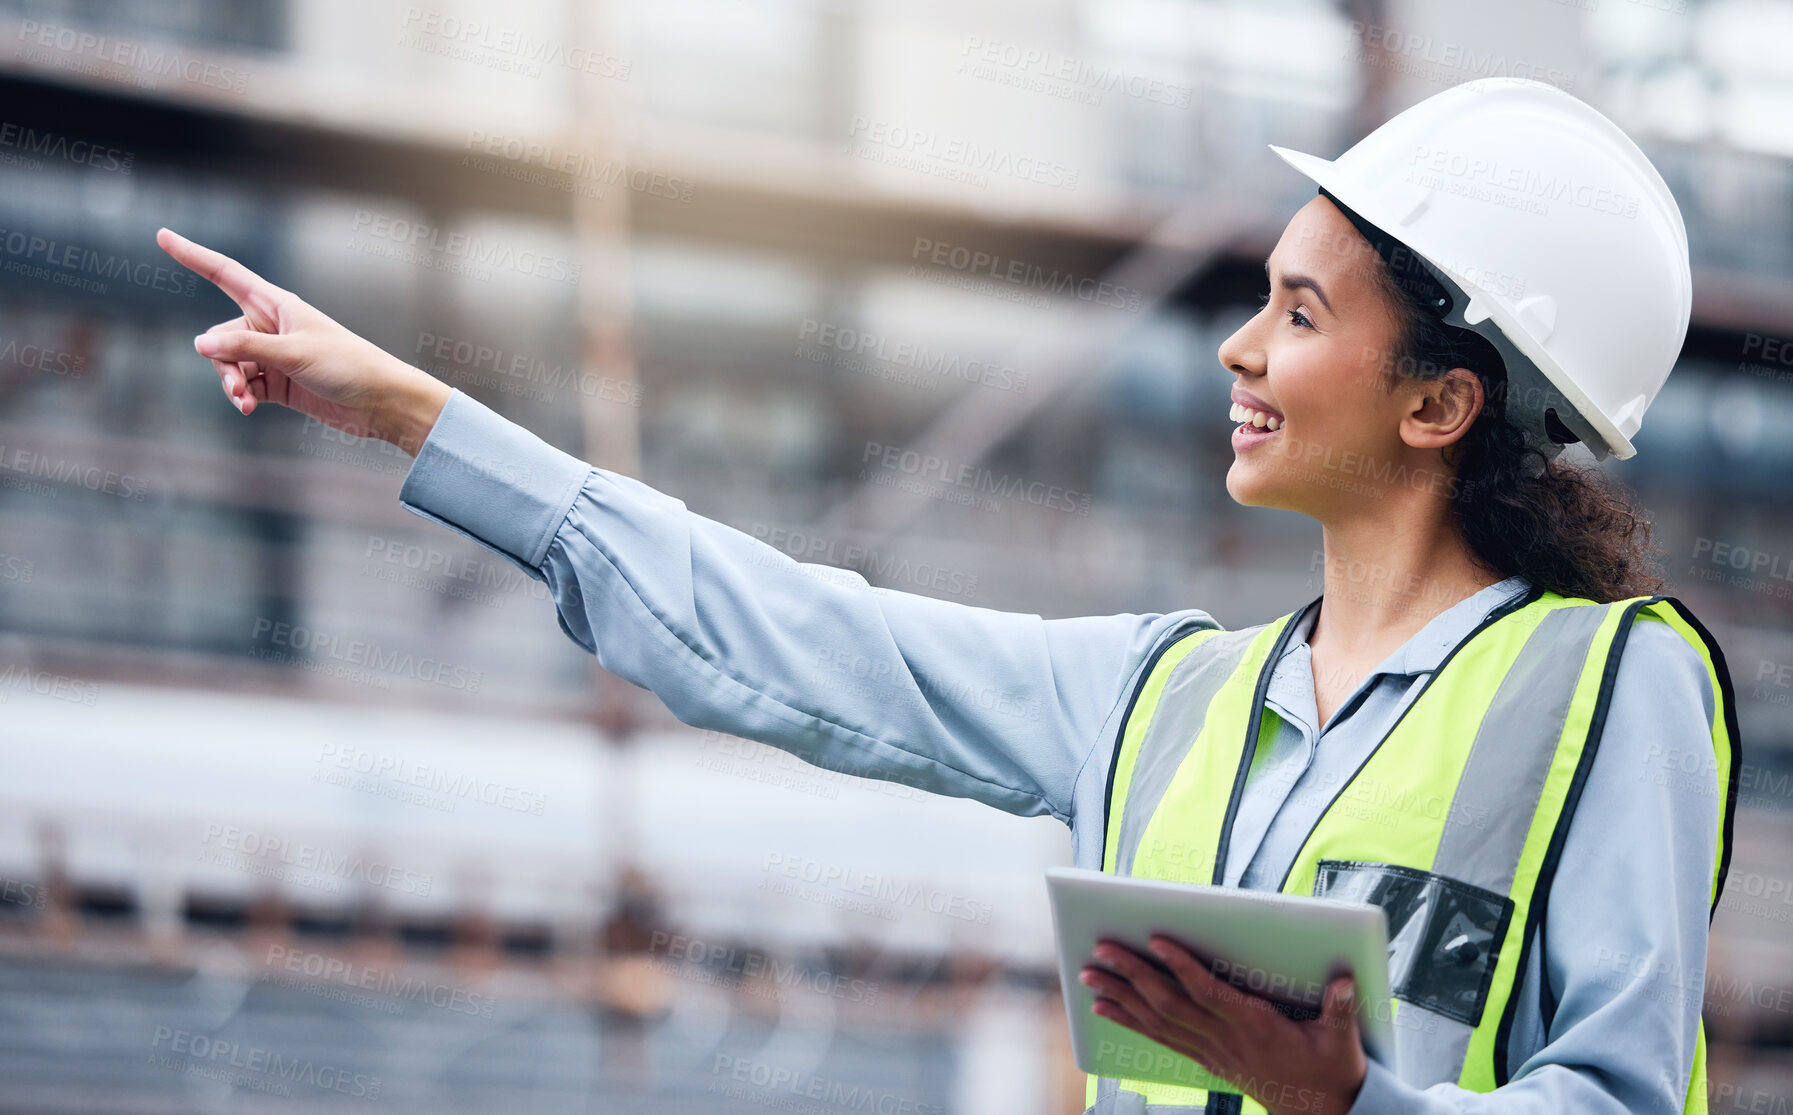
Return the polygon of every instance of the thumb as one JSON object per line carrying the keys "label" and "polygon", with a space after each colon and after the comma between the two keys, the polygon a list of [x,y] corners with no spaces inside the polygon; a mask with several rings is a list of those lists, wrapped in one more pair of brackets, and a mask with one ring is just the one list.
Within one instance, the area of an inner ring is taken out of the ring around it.
{"label": "thumb", "polygon": [[233,330],[199,335],[195,337],[195,348],[203,356],[227,362],[250,362],[280,370],[290,368],[293,353],[289,338],[282,335],[249,330]]}
{"label": "thumb", "polygon": [[1326,990],[1321,1020],[1330,1027],[1346,1031],[1355,1031],[1357,1024],[1357,999],[1354,979],[1348,975],[1332,980]]}

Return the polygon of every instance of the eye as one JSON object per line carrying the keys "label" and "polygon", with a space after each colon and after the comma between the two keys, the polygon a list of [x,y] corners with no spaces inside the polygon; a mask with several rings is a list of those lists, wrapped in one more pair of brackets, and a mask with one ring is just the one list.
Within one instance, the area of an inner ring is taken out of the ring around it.
{"label": "eye", "polygon": [[[1292,309],[1287,312],[1290,324],[1298,328],[1314,329],[1315,327],[1309,318],[1299,310]],[[1271,297],[1268,291],[1259,296],[1260,306],[1267,305]]]}

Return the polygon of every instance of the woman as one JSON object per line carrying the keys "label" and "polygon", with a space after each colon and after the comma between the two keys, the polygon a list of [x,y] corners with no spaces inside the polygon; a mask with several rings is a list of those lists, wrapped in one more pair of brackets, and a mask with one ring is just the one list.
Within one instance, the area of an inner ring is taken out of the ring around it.
{"label": "woman", "polygon": [[[1365,1062],[1349,978],[1334,981],[1319,1020],[1298,1021],[1224,985],[1171,941],[1152,942],[1164,967],[1108,944],[1082,973],[1099,1015],[1211,1069],[1213,1090],[1092,1078],[1093,1111],[1662,1112],[1704,1109],[1704,1046],[1699,1017],[1709,915],[1722,882],[1737,768],[1735,716],[1722,654],[1679,602],[1653,596],[1643,520],[1619,491],[1556,460],[1566,441],[1621,456],[1678,352],[1689,318],[1685,232],[1666,185],[1617,128],[1575,99],[1538,83],[1492,79],[1457,87],[1399,115],[1333,163],[1278,150],[1322,189],[1294,216],[1269,259],[1266,304],[1218,352],[1236,383],[1230,493],[1242,503],[1303,511],[1323,526],[1326,592],[1280,621],[1227,633],[1204,611],[1048,620],[804,576],[800,564],[644,485],[565,455],[214,252],[162,230],[159,244],[229,294],[245,312],[195,338],[243,415],[273,402],[417,455],[399,496],[404,505],[506,556],[552,587],[563,629],[611,671],[654,691],[681,720],[781,746],[821,766],[914,784],[1071,825],[1077,864],[1140,875],[1375,900],[1390,916],[1398,1065]],[[1531,195],[1519,206],[1449,180],[1465,149],[1475,173]],[[1675,779],[1655,769],[1672,752]]]}

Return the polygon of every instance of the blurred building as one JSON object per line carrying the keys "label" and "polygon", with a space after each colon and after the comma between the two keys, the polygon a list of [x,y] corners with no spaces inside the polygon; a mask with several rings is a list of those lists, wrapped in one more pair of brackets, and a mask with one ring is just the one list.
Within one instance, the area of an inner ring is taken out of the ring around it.
{"label": "blurred building", "polygon": [[[1636,137],[1677,191],[1694,249],[1696,312],[1683,359],[1618,473],[1652,508],[1665,576],[1727,650],[1747,748],[1733,872],[1705,982],[1716,1108],[1787,1105],[1793,830],[1793,54],[1793,2],[1760,0],[1536,0],[1478,7],[1403,0],[1097,0],[1049,5],[700,0],[566,4],[0,0],[0,674],[0,1063],[14,1110],[241,1110],[327,1103],[426,1109],[723,1111],[798,1097],[818,1110],[1081,1111],[1082,1081],[1069,1063],[1039,869],[1069,857],[1059,826],[817,770],[756,744],[690,731],[564,639],[542,585],[396,503],[408,457],[273,409],[242,420],[189,340],[236,309],[155,249],[160,224],[230,254],[369,338],[585,459],[629,473],[804,560],[853,568],[886,587],[1049,616],[1205,607],[1230,627],[1281,614],[1319,591],[1319,535],[1305,518],[1237,507],[1225,493],[1227,386],[1214,349],[1254,309],[1264,258],[1312,186],[1268,154],[1266,142],[1332,156],[1397,110],[1459,81],[1508,73],[1549,81],[1600,107]],[[863,465],[891,446],[966,460],[1068,492],[1063,504],[949,504],[862,480]]]}

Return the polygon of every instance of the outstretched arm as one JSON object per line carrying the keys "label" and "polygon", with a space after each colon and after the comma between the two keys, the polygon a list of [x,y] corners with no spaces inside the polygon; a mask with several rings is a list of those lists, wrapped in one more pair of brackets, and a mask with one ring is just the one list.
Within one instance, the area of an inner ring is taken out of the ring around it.
{"label": "outstretched arm", "polygon": [[265,401],[286,405],[352,434],[382,438],[417,456],[399,497],[407,507],[492,549],[551,586],[563,630],[615,674],[655,692],[682,721],[780,746],[820,766],[974,799],[1023,815],[1047,813],[1069,822],[1080,774],[1100,764],[1134,680],[1153,648],[1176,631],[1216,625],[1203,611],[1050,620],[869,587],[857,572],[800,563],[755,538],[689,511],[682,502],[619,473],[593,468],[385,352],[227,258],[163,230],[158,241],[178,259],[225,290],[245,312],[196,339],[198,351],[212,359],[227,397],[247,416]]}

